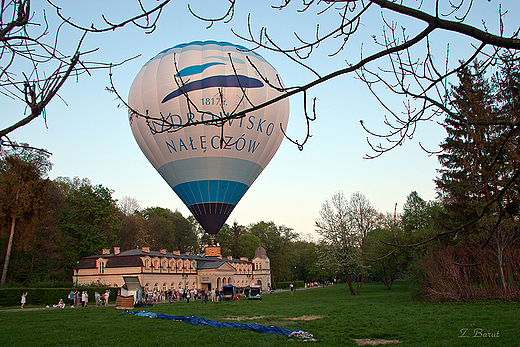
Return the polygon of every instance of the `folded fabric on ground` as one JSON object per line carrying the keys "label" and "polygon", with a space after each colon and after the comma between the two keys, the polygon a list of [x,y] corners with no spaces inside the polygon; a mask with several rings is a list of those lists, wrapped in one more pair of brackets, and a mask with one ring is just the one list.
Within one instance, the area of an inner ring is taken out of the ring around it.
{"label": "folded fabric on ground", "polygon": [[176,316],[159,313],[155,313],[147,311],[132,311],[126,310],[122,312],[125,313],[141,317],[145,317],[159,319],[163,319],[175,321],[179,321],[195,325],[204,325],[213,327],[228,328],[240,328],[260,333],[264,333],[284,335],[291,337],[295,337],[303,339],[312,339],[313,335],[300,329],[292,330],[276,326],[263,326],[255,323],[251,324],[232,322],[223,322],[205,319],[200,317],[192,316],[188,317],[184,316]]}

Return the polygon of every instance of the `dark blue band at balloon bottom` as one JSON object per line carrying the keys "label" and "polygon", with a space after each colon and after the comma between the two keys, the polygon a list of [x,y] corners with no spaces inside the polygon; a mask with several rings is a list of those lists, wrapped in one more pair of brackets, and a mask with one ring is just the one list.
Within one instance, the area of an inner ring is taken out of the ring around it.
{"label": "dark blue band at balloon bottom", "polygon": [[248,189],[249,188],[246,184],[239,182],[227,180],[200,180],[196,181],[192,181],[179,184],[172,188],[185,204],[187,206],[204,203],[213,202],[236,205]]}
{"label": "dark blue band at balloon bottom", "polygon": [[207,233],[214,235],[218,233],[235,207],[235,205],[226,203],[201,203],[188,206],[189,209],[193,215],[204,229],[205,229]]}

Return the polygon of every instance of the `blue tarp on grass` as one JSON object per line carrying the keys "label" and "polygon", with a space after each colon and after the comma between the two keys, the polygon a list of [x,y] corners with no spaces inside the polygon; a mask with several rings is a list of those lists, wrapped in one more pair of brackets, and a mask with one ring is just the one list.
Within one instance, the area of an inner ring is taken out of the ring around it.
{"label": "blue tarp on grass", "polygon": [[276,326],[263,326],[255,323],[251,324],[231,322],[223,322],[206,319],[194,316],[187,317],[185,316],[176,316],[159,313],[155,313],[147,311],[132,311],[126,310],[122,312],[125,313],[141,317],[145,317],[159,319],[163,319],[175,321],[179,321],[195,325],[204,325],[213,327],[228,328],[239,328],[261,333],[285,335],[291,337],[310,339],[313,338],[312,334],[299,330],[291,330]]}

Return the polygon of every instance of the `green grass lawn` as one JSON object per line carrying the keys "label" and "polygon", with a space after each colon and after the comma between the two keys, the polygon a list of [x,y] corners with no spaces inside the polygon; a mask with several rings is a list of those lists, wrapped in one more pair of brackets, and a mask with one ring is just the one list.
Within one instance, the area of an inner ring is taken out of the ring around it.
{"label": "green grass lawn", "polygon": [[[290,329],[301,329],[313,334],[320,342],[306,342],[290,341],[286,336],[254,333],[246,330],[226,328],[214,328],[164,320],[144,318],[125,314],[113,307],[94,307],[73,309],[12,312],[0,312],[1,346],[235,346],[292,346],[296,344],[318,344],[322,346],[357,346],[355,339],[374,339],[401,340],[400,346],[520,346],[520,307],[518,303],[433,304],[416,302],[411,299],[411,292],[404,283],[396,283],[391,291],[385,290],[382,284],[365,284],[361,296],[350,296],[345,285],[298,291],[293,294],[287,293],[265,295],[263,301],[242,301],[213,303],[185,302],[166,304],[157,304],[149,311],[173,315],[196,316],[214,320],[224,321],[230,319],[256,318],[239,322],[281,326]],[[302,320],[303,315],[315,319]],[[498,337],[484,337],[488,334]]]}

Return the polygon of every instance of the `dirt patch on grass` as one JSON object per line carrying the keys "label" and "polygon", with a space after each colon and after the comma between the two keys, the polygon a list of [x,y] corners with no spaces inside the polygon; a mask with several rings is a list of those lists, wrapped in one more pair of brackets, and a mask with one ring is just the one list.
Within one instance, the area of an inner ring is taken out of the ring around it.
{"label": "dirt patch on grass", "polygon": [[353,340],[359,345],[362,346],[372,346],[381,345],[394,344],[398,344],[402,342],[403,341],[398,340],[394,340],[376,339],[357,339]]}
{"label": "dirt patch on grass", "polygon": [[323,318],[323,316],[300,316],[302,317],[286,318],[282,318],[285,320],[303,321],[309,321]]}
{"label": "dirt patch on grass", "polygon": [[263,316],[247,317],[243,316],[241,317],[226,317],[223,319],[228,320],[234,320],[238,321],[249,320],[255,320],[267,318],[274,317],[272,316]]}
{"label": "dirt patch on grass", "polygon": [[268,319],[272,318],[277,317],[278,319],[293,321],[309,321],[323,318],[323,316],[305,316],[297,317],[283,318],[278,318],[279,316],[256,316],[252,317],[241,316],[237,317],[228,317],[222,318],[226,320],[242,321],[253,320],[264,319]]}

